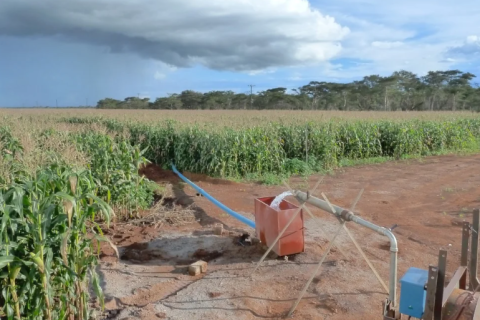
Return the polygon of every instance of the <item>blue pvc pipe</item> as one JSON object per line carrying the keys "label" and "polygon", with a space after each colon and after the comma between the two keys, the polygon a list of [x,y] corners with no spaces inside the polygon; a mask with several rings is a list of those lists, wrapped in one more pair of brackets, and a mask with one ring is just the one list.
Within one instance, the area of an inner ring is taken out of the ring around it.
{"label": "blue pvc pipe", "polygon": [[172,168],[173,172],[177,174],[181,179],[191,186],[198,192],[204,196],[214,204],[221,209],[233,217],[245,224],[255,229],[255,222],[241,215],[227,207],[211,196],[202,189],[196,185],[180,173],[174,165],[172,163]]}

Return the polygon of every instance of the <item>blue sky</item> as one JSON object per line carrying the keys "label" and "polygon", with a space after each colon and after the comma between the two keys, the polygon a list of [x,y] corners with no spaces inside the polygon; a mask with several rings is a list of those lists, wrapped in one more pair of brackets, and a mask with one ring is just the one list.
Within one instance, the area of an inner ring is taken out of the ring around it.
{"label": "blue sky", "polygon": [[207,5],[196,0],[73,0],[66,2],[59,0],[1,0],[0,5],[0,106],[55,106],[57,100],[59,106],[95,105],[98,100],[107,97],[122,99],[128,96],[157,97],[189,89],[201,91],[228,90],[247,92],[251,83],[256,91],[279,86],[293,89],[312,81],[350,81],[371,74],[388,75],[397,70],[405,69],[422,75],[431,70],[459,69],[480,75],[480,2],[476,0],[431,0],[398,2],[374,0],[263,0],[213,0]]}

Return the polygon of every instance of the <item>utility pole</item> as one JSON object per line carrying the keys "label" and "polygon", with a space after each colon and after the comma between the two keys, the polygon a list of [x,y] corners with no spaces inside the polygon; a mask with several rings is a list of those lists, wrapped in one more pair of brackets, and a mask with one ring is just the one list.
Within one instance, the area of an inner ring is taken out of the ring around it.
{"label": "utility pole", "polygon": [[58,99],[56,99],[56,106],[58,109]]}
{"label": "utility pole", "polygon": [[385,111],[387,111],[388,100],[386,99],[388,99],[387,96],[387,90],[388,86],[385,86],[385,99],[384,103]]}
{"label": "utility pole", "polygon": [[255,85],[247,85],[250,86],[250,101],[251,109],[253,109],[253,87],[255,87]]}
{"label": "utility pole", "polygon": [[88,107],[88,98],[86,98],[86,107]]}

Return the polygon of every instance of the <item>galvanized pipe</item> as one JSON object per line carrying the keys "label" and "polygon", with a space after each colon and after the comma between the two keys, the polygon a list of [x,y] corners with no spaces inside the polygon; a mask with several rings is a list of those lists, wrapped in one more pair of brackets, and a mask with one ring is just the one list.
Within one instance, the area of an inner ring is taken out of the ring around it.
{"label": "galvanized pipe", "polygon": [[396,293],[397,271],[397,260],[398,244],[395,235],[387,228],[376,225],[357,216],[351,212],[338,206],[332,205],[335,212],[332,212],[330,205],[325,201],[313,196],[311,196],[304,192],[297,190],[293,192],[295,197],[302,202],[306,202],[336,216],[345,220],[354,222],[387,237],[390,242],[390,263],[389,286],[389,299],[394,306],[396,303]]}

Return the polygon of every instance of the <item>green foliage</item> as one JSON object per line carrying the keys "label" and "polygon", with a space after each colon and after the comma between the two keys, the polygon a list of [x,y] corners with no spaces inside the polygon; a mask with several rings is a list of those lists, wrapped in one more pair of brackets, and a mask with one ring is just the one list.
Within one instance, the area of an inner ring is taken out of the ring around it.
{"label": "green foliage", "polygon": [[96,235],[99,229],[94,222],[97,215],[108,221],[112,218],[113,212],[108,205],[95,194],[95,184],[90,173],[86,170],[82,171],[75,171],[59,166],[53,166],[38,171],[35,178],[27,178],[20,182],[13,183],[9,188],[0,191],[0,214],[1,218],[0,239],[0,310],[3,310],[5,319],[65,319],[73,316],[77,319],[89,319],[90,315],[88,286],[92,283],[96,289],[98,297],[102,300],[102,295],[95,269],[97,262],[92,237],[87,237],[87,233]]}
{"label": "green foliage", "polygon": [[153,185],[143,177],[138,174],[139,168],[149,162],[144,156],[146,149],[140,150],[138,146],[132,146],[124,139],[119,136],[112,138],[111,136],[94,132],[86,132],[72,136],[73,140],[77,143],[79,150],[84,152],[89,155],[90,161],[89,165],[99,196],[107,200],[110,205],[121,206],[131,211],[148,208],[153,203]]}
{"label": "green foliage", "polygon": [[148,109],[150,106],[149,102],[149,98],[127,97],[122,101],[110,98],[106,98],[101,100],[97,102],[97,108],[104,109]]}
{"label": "green foliage", "polygon": [[[42,130],[27,136],[35,140],[29,148],[24,148],[8,127],[0,127],[0,312],[0,319],[73,319],[84,320],[92,318],[89,288],[93,288],[96,296],[103,307],[103,296],[98,276],[95,270],[99,251],[98,241],[107,241],[97,223],[98,220],[110,222],[114,214],[111,207],[126,209],[128,213],[150,206],[153,200],[154,183],[138,175],[138,169],[148,162],[143,155],[145,151],[133,146],[121,135],[110,136],[93,131],[67,132],[52,129]],[[88,154],[89,158],[85,168],[80,168],[58,154],[59,148],[77,146],[69,151]],[[33,172],[25,167],[37,159],[38,152],[45,161],[33,164],[37,169]],[[117,123],[111,122],[109,128],[121,128]],[[56,142],[65,144],[58,148],[51,148]]]}
{"label": "green foliage", "polygon": [[292,174],[299,175],[305,175],[312,172],[311,171],[310,166],[309,167],[308,163],[302,160],[294,158],[295,159],[288,159],[285,163],[285,171]]}
{"label": "green foliage", "polygon": [[[283,176],[295,174],[303,175],[337,167],[343,163],[359,163],[365,159],[373,159],[402,158],[406,156],[421,156],[449,151],[456,151],[477,149],[480,138],[480,118],[465,119],[435,120],[413,120],[391,121],[387,120],[365,121],[356,121],[334,120],[328,122],[268,123],[259,126],[236,129],[225,127],[212,128],[206,125],[184,126],[176,122],[168,121],[155,124],[122,123],[118,121],[95,119],[114,131],[123,132],[128,129],[130,133],[130,143],[146,150],[145,157],[158,165],[167,167],[173,162],[179,170],[237,179],[241,178],[264,177],[268,174]],[[86,118],[86,122],[93,120]]]}
{"label": "green foliage", "polygon": [[14,158],[17,153],[24,151],[20,143],[17,138],[16,138],[12,135],[9,127],[5,126],[1,127],[0,128],[0,146],[2,146],[2,150],[1,151],[3,156],[10,155]]}
{"label": "green foliage", "polygon": [[17,160],[16,162],[16,157],[20,156],[23,152],[23,148],[18,140],[12,135],[9,127],[3,126],[5,127],[0,127],[0,190],[5,188],[9,185],[19,177],[24,175],[24,171],[23,168]]}
{"label": "green foliage", "polygon": [[130,126],[132,145],[139,145],[143,148],[150,148],[146,155],[150,160],[160,165],[174,163],[181,170],[205,173],[216,176],[229,177],[237,177],[244,176],[248,173],[281,172],[285,156],[280,142],[276,135],[276,130],[271,126],[252,128],[240,131],[229,128],[225,128],[212,131],[205,127],[194,126],[179,128],[172,121],[153,126],[138,124]]}
{"label": "green foliage", "polygon": [[480,87],[472,84],[475,75],[470,73],[457,70],[433,71],[424,76],[420,77],[409,71],[399,70],[386,77],[375,75],[369,75],[360,80],[349,83],[341,83],[312,81],[298,88],[290,90],[284,87],[274,88],[248,94],[229,91],[212,91],[204,93],[189,90],[185,90],[178,94],[172,94],[167,97],[161,97],[150,103],[145,99],[134,97],[127,98],[123,101],[108,98],[98,101],[97,108],[102,109],[211,109],[251,109],[266,110],[270,109],[303,110],[376,110],[390,111],[451,110],[461,110],[480,111]]}

